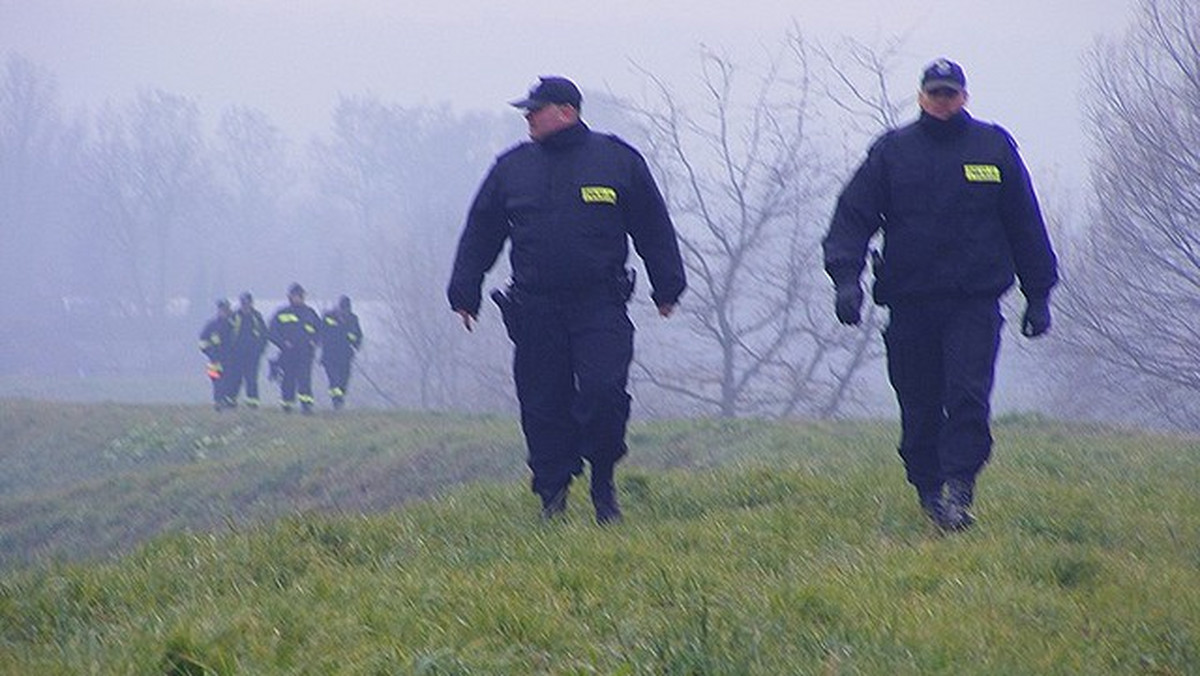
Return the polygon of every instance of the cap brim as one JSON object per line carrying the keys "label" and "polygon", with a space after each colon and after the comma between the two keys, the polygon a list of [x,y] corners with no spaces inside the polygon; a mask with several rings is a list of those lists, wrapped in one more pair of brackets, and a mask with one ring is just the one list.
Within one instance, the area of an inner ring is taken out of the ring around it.
{"label": "cap brim", "polygon": [[510,102],[510,105],[517,108],[528,110],[534,110],[548,105],[548,102],[531,98],[525,98]]}
{"label": "cap brim", "polygon": [[926,92],[930,92],[937,89],[946,88],[952,89],[958,92],[965,91],[965,87],[957,81],[951,80],[944,80],[938,79],[936,80],[929,80],[922,85],[922,90]]}

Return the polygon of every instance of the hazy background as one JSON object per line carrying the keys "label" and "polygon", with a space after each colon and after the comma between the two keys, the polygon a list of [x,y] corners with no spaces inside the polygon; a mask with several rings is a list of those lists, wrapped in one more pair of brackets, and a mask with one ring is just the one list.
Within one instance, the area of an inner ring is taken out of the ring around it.
{"label": "hazy background", "polygon": [[[466,336],[446,307],[443,292],[465,210],[494,153],[524,138],[521,116],[507,105],[543,74],[569,75],[585,89],[584,118],[622,133],[647,153],[682,235],[709,252],[713,229],[758,227],[737,219],[762,208],[766,225],[738,255],[689,262],[693,283],[678,316],[662,323],[640,293],[632,311],[640,329],[632,386],[640,414],[831,416],[889,413],[894,404],[884,379],[879,312],[857,333],[835,325],[818,247],[839,186],[881,129],[913,119],[919,71],[933,58],[945,55],[965,65],[973,114],[1011,130],[1033,175],[1068,279],[1113,262],[1114,270],[1079,288],[1116,289],[1163,260],[1164,247],[1185,262],[1194,236],[1192,159],[1164,157],[1162,148],[1122,145],[1148,125],[1178,148],[1193,147],[1186,116],[1200,111],[1191,73],[1176,73],[1165,42],[1186,46],[1200,30],[1194,6],[1185,0],[800,2],[482,2],[258,0],[0,0],[0,55],[5,59],[0,158],[0,298],[16,318],[0,328],[0,382],[9,396],[203,401],[207,395],[194,335],[212,311],[212,298],[253,289],[268,319],[291,280],[303,281],[319,310],[346,292],[354,297],[368,338],[351,402],[404,407],[513,410],[508,343],[489,307],[477,334]],[[997,411],[1045,411],[1061,416],[1123,416],[1153,423],[1195,397],[1194,339],[1184,321],[1162,345],[1143,340],[1143,328],[1195,302],[1186,277],[1136,299],[1056,296],[1056,329],[1048,340],[1029,342],[1015,335],[1020,297],[1011,294],[996,397]],[[1160,170],[1161,213],[1139,212],[1144,187],[1112,202],[1124,176],[1148,177]],[[724,66],[731,75],[725,133],[711,95]],[[731,308],[732,333],[715,336],[705,322],[715,308]],[[853,100],[837,75],[848,75],[866,92],[885,84],[877,102]],[[767,112],[796,123],[775,138],[754,128]],[[719,270],[728,298],[705,296],[699,271]],[[731,202],[730,175],[749,175],[749,205]],[[1134,31],[1158,2],[1170,30]],[[1127,307],[1146,308],[1150,316],[1127,316],[1119,333],[1107,327]],[[884,58],[876,73],[852,61],[864,51]],[[709,142],[727,132],[734,158],[722,158]],[[700,184],[688,184],[680,154],[702,170]],[[690,208],[699,199],[712,200],[714,221]],[[1154,110],[1123,105],[1152,99],[1170,103]],[[773,66],[781,70],[769,89],[757,90]],[[1143,237],[1162,223],[1182,230]],[[787,52],[802,37],[804,58]],[[787,318],[761,326],[755,315]],[[503,262],[487,285],[503,280]]]}
{"label": "hazy background", "polygon": [[1131,4],[1125,0],[1014,0],[995,2],[953,0],[704,2],[620,0],[602,3],[574,1],[512,3],[409,0],[0,0],[0,49],[16,51],[56,73],[65,100],[90,106],[131,97],[148,85],[195,99],[211,115],[233,103],[261,109],[292,135],[303,137],[325,128],[337,96],[369,92],[406,106],[448,103],[457,109],[495,110],[526,90],[539,74],[564,73],[586,88],[630,96],[643,82],[631,62],[671,80],[695,80],[699,45],[705,45],[744,64],[762,56],[794,21],[808,38],[834,41],[845,35],[871,45],[901,35],[905,45],[896,72],[910,73],[913,89],[922,65],[943,54],[965,65],[975,115],[999,121],[1013,132],[1037,178],[1062,171],[1078,182],[1085,144],[1078,101],[1081,53],[1098,35],[1118,32],[1130,20]]}

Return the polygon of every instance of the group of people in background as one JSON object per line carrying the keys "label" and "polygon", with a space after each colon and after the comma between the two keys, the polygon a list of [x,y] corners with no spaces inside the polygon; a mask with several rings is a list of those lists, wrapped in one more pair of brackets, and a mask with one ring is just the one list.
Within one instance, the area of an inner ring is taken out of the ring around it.
{"label": "group of people in background", "polygon": [[259,407],[258,378],[262,356],[269,342],[278,349],[277,355],[269,361],[269,379],[279,382],[283,411],[292,413],[298,406],[302,413],[312,415],[315,405],[312,384],[312,366],[319,347],[333,409],[338,410],[344,407],[353,359],[362,345],[363,336],[358,316],[353,312],[350,297],[342,295],[335,306],[320,315],[305,302],[306,291],[300,284],[294,283],[287,289],[288,303],[276,311],[269,323],[255,307],[252,293],[241,293],[237,310],[225,299],[217,300],[217,314],[204,327],[200,335],[199,349],[208,358],[207,373],[212,383],[214,408],[219,411],[238,407],[239,395],[244,392],[246,407]]}

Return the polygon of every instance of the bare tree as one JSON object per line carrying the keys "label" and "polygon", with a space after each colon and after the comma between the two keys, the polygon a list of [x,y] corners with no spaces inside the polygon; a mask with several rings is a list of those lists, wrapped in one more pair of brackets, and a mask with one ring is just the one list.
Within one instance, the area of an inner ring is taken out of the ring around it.
{"label": "bare tree", "polygon": [[67,178],[75,149],[73,138],[60,116],[57,87],[51,74],[23,57],[14,54],[7,57],[0,72],[0,232],[4,232],[5,242],[0,248],[0,288],[21,289],[7,306],[16,317],[42,309],[65,292],[69,266],[63,265],[61,258],[73,196]]}
{"label": "bare tree", "polygon": [[[1060,336],[1087,365],[1072,368],[1114,385],[1128,403],[1158,414],[1160,418],[1195,429],[1200,426],[1200,291],[1200,8],[1192,0],[1142,0],[1137,20],[1121,40],[1099,42],[1088,56],[1085,100],[1093,142],[1092,177],[1095,194],[1093,223],[1066,262]],[[1095,391],[1096,387],[1080,387],[1076,394]]]}
{"label": "bare tree", "polygon": [[882,131],[898,127],[912,106],[915,95],[908,93],[898,96],[892,91],[890,76],[904,41],[903,35],[889,39],[880,46],[871,45],[850,37],[843,37],[831,48],[818,44],[812,49],[828,70],[829,76],[820,78],[825,99],[842,113],[838,124],[852,133],[844,136],[849,141],[877,135]]}
{"label": "bare tree", "polygon": [[454,321],[442,294],[458,232],[481,168],[497,147],[498,128],[493,119],[481,116],[456,117],[443,109],[405,109],[368,97],[344,98],[335,112],[333,137],[313,145],[321,193],[341,208],[331,218],[330,240],[350,249],[352,259],[361,262],[362,283],[385,302],[386,333],[397,341],[387,358],[372,357],[371,367],[388,372],[392,401],[428,408],[487,408],[506,396],[505,360],[494,356],[503,353],[499,333],[484,331],[485,340],[464,341],[461,325]]}
{"label": "bare tree", "polygon": [[658,175],[677,224],[689,277],[689,292],[681,307],[690,336],[637,361],[637,376],[719,415],[835,415],[849,394],[853,374],[864,362],[853,355],[864,348],[864,339],[838,331],[830,317],[830,301],[817,246],[834,183],[812,127],[813,85],[809,49],[798,32],[791,32],[746,96],[739,84],[739,71],[729,58],[706,49],[701,53],[702,108],[694,113],[680,103],[680,97],[659,77],[646,73],[654,98],[631,108],[646,124],[647,156]]}
{"label": "bare tree", "polygon": [[187,262],[211,215],[208,206],[213,195],[209,165],[197,106],[187,98],[156,90],[141,93],[134,102],[121,109],[108,108],[97,122],[97,138],[85,163],[86,183],[99,246],[109,246],[116,257],[107,271],[110,288],[133,300],[132,313],[155,315],[164,312],[168,296],[182,287],[188,270],[194,269]]}
{"label": "bare tree", "polygon": [[[832,48],[818,44],[813,50],[825,67],[824,74],[816,79],[823,84],[823,98],[839,112],[838,125],[845,133],[838,136],[842,142],[842,174],[849,175],[863,154],[862,147],[871,138],[901,125],[905,118],[905,111],[914,108],[916,96],[910,93],[897,94],[891,85],[891,78],[905,38],[897,35],[878,47],[849,37],[841,37]],[[866,367],[883,356],[879,337],[885,321],[883,314],[875,303],[869,303],[852,341],[846,345],[847,359],[841,370],[843,376],[822,412],[826,416],[838,413],[843,403],[857,395],[856,379]],[[871,249],[878,249],[881,245],[879,235]]]}
{"label": "bare tree", "polygon": [[[261,111],[239,106],[225,110],[218,123],[213,144],[214,177],[220,197],[220,227],[211,229],[207,250],[211,258],[219,257],[228,262],[229,283],[237,283],[238,289],[265,285],[272,281],[278,286],[291,275],[280,263],[291,251],[291,237],[296,225],[287,221],[284,198],[296,187],[299,176],[289,152],[288,140],[278,127]],[[227,292],[234,290],[222,284],[217,284]]]}

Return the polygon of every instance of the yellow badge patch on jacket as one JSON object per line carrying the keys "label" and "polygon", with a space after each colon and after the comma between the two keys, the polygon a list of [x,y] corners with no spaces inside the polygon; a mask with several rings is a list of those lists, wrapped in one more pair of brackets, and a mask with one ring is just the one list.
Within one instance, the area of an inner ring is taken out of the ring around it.
{"label": "yellow badge patch on jacket", "polygon": [[584,203],[608,204],[617,205],[617,193],[615,189],[607,186],[581,186],[581,196]]}
{"label": "yellow badge patch on jacket", "polygon": [[966,181],[974,183],[1002,183],[1000,168],[998,166],[990,164],[963,164]]}

